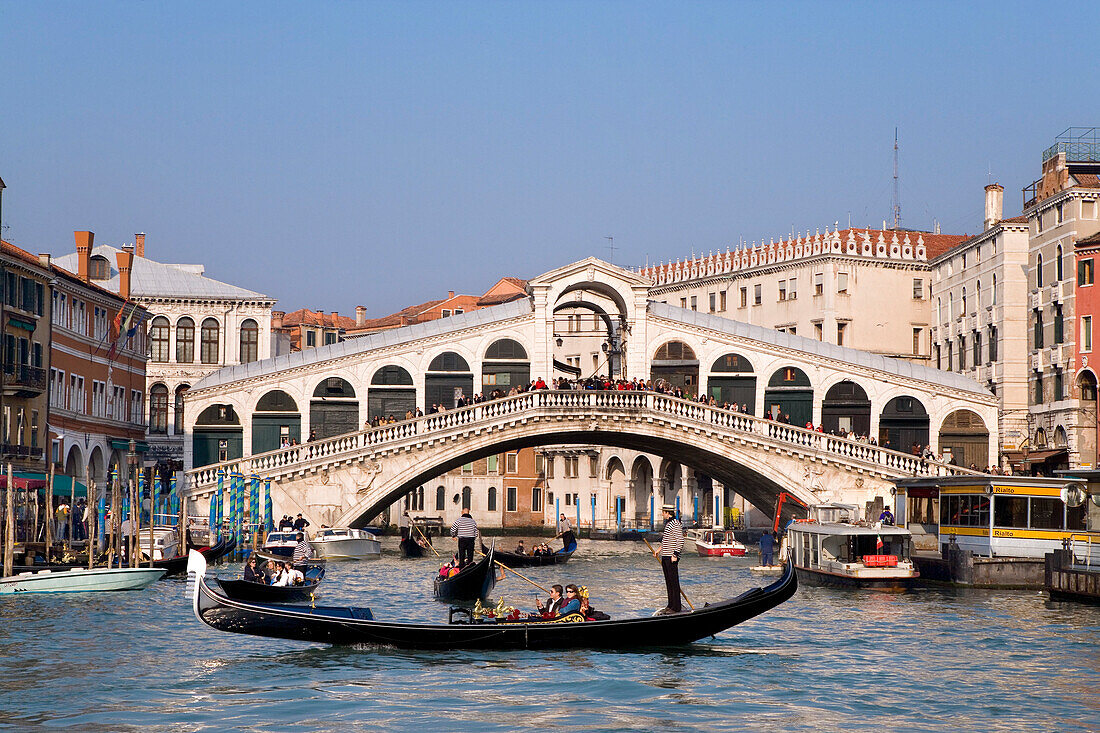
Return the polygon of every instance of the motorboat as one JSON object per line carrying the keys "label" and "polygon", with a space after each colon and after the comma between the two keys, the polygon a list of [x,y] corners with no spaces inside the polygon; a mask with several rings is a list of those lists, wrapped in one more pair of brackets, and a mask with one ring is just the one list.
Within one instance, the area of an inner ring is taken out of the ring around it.
{"label": "motorboat", "polygon": [[703,530],[695,540],[696,551],[700,556],[711,557],[725,557],[744,556],[747,552],[747,546],[735,539],[733,530]]}
{"label": "motorboat", "polygon": [[75,568],[63,571],[57,571],[48,569],[35,572],[24,572],[11,576],[0,578],[0,595],[17,594],[92,592],[137,590],[147,587],[163,576],[166,571],[161,568]]}
{"label": "motorboat", "polygon": [[272,532],[267,535],[262,549],[268,555],[286,559],[293,557],[294,549],[298,543],[298,531],[290,531],[288,532]]}
{"label": "motorboat", "polygon": [[283,639],[343,645],[374,645],[410,649],[572,649],[595,648],[627,650],[683,645],[707,638],[766,612],[788,600],[795,593],[798,581],[790,562],[781,577],[769,586],[753,588],[731,599],[712,602],[688,612],[655,616],[587,621],[577,613],[554,619],[530,618],[476,618],[466,609],[452,609],[447,623],[417,623],[377,620],[369,607],[277,605],[231,599],[216,590],[205,578],[206,564],[201,554],[192,552],[188,568],[192,578],[189,593],[193,611],[202,623],[221,631]]}
{"label": "motorboat", "polygon": [[323,528],[317,531],[311,539],[310,543],[318,556],[331,560],[361,560],[381,557],[381,542],[374,534],[362,529],[339,528]]}
{"label": "motorboat", "polygon": [[912,534],[905,528],[858,520],[858,506],[842,504],[823,504],[811,507],[811,518],[794,522],[787,529],[787,538],[794,564],[800,580],[810,585],[865,588],[897,592],[906,590],[915,584],[920,575],[911,559]]}
{"label": "motorboat", "polygon": [[[165,526],[154,526],[152,530],[152,557],[153,561],[169,559],[177,555],[178,545],[178,533],[175,527]],[[148,528],[138,531],[138,542],[140,551],[145,558],[150,558],[150,534]]]}

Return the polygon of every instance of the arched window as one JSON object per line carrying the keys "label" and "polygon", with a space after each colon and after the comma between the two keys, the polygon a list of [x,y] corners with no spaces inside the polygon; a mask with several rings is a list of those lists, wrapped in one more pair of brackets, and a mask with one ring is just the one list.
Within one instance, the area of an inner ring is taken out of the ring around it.
{"label": "arched window", "polygon": [[174,434],[181,435],[184,431],[184,412],[185,396],[189,389],[189,385],[183,384],[177,387],[175,392],[174,409]]}
{"label": "arched window", "polygon": [[1063,259],[1063,248],[1061,244],[1057,245],[1056,274],[1056,280],[1060,282],[1064,278]]}
{"label": "arched window", "polygon": [[991,296],[990,301],[992,306],[997,304],[997,283],[996,274],[992,274]]}
{"label": "arched window", "polygon": [[442,486],[438,486],[436,490],[436,510],[441,511],[445,510],[445,488]]}
{"label": "arched window", "polygon": [[670,341],[659,348],[656,353],[654,359],[660,361],[665,361],[672,360],[677,361],[684,360],[691,361],[696,360],[696,356],[692,348],[683,342],[679,341]]}
{"label": "arched window", "polygon": [[213,318],[208,318],[203,321],[201,329],[201,362],[204,364],[214,364],[218,363],[219,357],[219,349],[220,329],[218,321]]}
{"label": "arched window", "polygon": [[150,389],[149,408],[149,429],[151,433],[167,433],[168,398],[168,388],[163,384],[156,384]]}
{"label": "arched window", "polygon": [[472,490],[470,486],[464,486],[462,490],[462,508],[471,508],[472,496]]}
{"label": "arched window", "polygon": [[966,289],[967,288],[963,287],[961,293],[961,306],[962,310],[961,314],[965,316],[967,312],[967,298]]}
{"label": "arched window", "polygon": [[195,326],[193,319],[185,316],[178,320],[176,326],[176,363],[194,363],[194,348]]}
{"label": "arched window", "polygon": [[497,510],[497,491],[495,487],[489,487],[487,495],[487,510],[492,512]]}
{"label": "arched window", "polygon": [[151,349],[150,354],[150,361],[155,362],[167,362],[169,359],[169,345],[170,341],[169,326],[169,322],[167,318],[160,316],[153,319],[149,329]]}
{"label": "arched window", "polygon": [[1041,288],[1043,285],[1043,259],[1041,253],[1037,256],[1036,279],[1036,287]]}
{"label": "arched window", "polygon": [[109,262],[106,257],[99,255],[90,257],[89,270],[89,278],[93,280],[106,280],[110,279],[110,269]]}
{"label": "arched window", "polygon": [[240,363],[250,363],[258,360],[258,325],[256,321],[252,319],[247,319],[242,323],[240,333]]}

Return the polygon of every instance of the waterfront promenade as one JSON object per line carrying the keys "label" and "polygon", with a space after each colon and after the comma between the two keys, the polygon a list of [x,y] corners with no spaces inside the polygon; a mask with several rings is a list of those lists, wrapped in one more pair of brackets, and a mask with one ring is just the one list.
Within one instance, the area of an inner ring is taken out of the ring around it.
{"label": "waterfront promenade", "polygon": [[[1052,604],[1035,592],[935,588],[897,595],[801,588],[791,602],[715,638],[686,647],[635,653],[421,653],[380,649],[344,649],[217,633],[196,621],[187,604],[185,581],[162,581],[146,592],[76,597],[27,597],[0,601],[0,643],[11,671],[0,684],[0,720],[13,729],[327,731],[401,729],[503,731],[561,728],[577,730],[846,730],[850,731],[1087,730],[1095,723],[1100,670],[1094,664],[1100,609],[1076,604]],[[582,543],[582,552],[563,568],[534,568],[524,572],[539,582],[587,583],[598,606],[617,616],[658,605],[663,592],[659,569],[637,543]],[[379,617],[442,620],[447,608],[430,600],[432,560],[406,561],[388,553],[379,561],[333,566],[318,602],[370,604]],[[689,556],[683,562],[684,589],[698,605],[761,583],[747,571],[756,558],[712,560]],[[494,591],[513,604],[533,604],[531,587],[510,577]]]}

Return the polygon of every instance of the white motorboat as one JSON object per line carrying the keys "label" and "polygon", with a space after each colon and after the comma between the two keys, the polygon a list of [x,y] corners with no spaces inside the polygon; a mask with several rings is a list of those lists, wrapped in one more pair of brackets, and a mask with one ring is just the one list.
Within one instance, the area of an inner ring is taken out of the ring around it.
{"label": "white motorboat", "polygon": [[63,571],[43,570],[36,572],[25,572],[0,579],[0,595],[13,594],[90,592],[135,590],[145,588],[163,576],[167,570],[160,568],[142,568],[98,568],[94,569],[78,568]]}
{"label": "white motorboat", "polygon": [[[161,560],[177,556],[178,540],[178,534],[175,527],[153,526],[153,560]],[[149,557],[149,529],[145,528],[139,532],[139,545],[141,553],[147,558]]]}
{"label": "white motorboat", "polygon": [[353,528],[324,528],[317,531],[311,539],[310,543],[319,557],[323,557],[330,560],[360,560],[380,557],[381,551],[381,542],[371,533],[364,530]]}
{"label": "white motorboat", "polygon": [[262,550],[269,555],[289,559],[293,556],[294,550],[298,542],[297,537],[299,532],[295,531],[286,531],[282,532],[272,532],[267,535]]}

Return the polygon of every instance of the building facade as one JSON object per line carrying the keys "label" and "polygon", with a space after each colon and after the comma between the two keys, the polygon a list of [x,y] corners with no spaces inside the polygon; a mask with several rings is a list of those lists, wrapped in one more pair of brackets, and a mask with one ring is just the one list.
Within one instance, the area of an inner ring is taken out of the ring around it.
{"label": "building facade", "polygon": [[833,230],[739,249],[641,269],[641,273],[655,281],[649,296],[669,305],[712,314],[805,337],[927,364],[930,360],[929,261],[965,240],[966,236],[902,230]]}
{"label": "building facade", "polygon": [[1027,301],[1028,225],[1024,216],[1003,220],[1003,186],[992,184],[986,187],[984,231],[931,260],[932,363],[937,368],[963,374],[986,386],[999,398],[998,432],[1002,455],[987,455],[983,447],[970,438],[970,424],[953,425],[955,435],[941,447],[963,465],[990,466],[1015,463],[1016,470],[1021,470],[1019,451],[1028,434],[1028,339],[1026,311],[1021,305]]}
{"label": "building facade", "polygon": [[1100,232],[1100,137],[1095,129],[1070,128],[1043,154],[1042,177],[1024,189],[1024,211],[1029,227],[1029,278],[1028,321],[1031,340],[1029,346],[1029,441],[1024,447],[1029,472],[1052,476],[1054,471],[1094,461],[1095,428],[1088,416],[1091,407],[1082,396],[1082,384],[1093,378],[1092,367],[1085,367],[1083,360],[1090,352],[1077,347],[1078,332],[1082,325],[1076,307],[1075,243]]}
{"label": "building facade", "polygon": [[77,252],[56,259],[58,266],[77,273],[87,272],[91,282],[119,294],[122,274],[118,267],[118,254],[133,251],[132,269],[129,275],[130,299],[147,310],[148,358],[145,395],[148,419],[146,464],[157,464],[163,469],[177,470],[182,467],[184,410],[186,392],[200,379],[228,365],[245,364],[277,355],[272,327],[272,309],[276,301],[265,295],[206,277],[203,265],[165,264],[146,257],[145,234],[136,234],[134,246],[121,248],[82,242],[81,233],[77,233]]}
{"label": "building facade", "polygon": [[[51,331],[49,379],[49,423],[52,459],[67,475],[83,480],[93,480],[102,488],[113,467],[126,471],[126,453],[131,439],[144,451],[146,430],[146,310],[128,301],[128,279],[134,253],[124,250],[117,255],[121,292],[117,293],[95,284],[88,278],[51,264]],[[83,238],[89,248],[93,239],[90,231],[77,234],[79,247]]]}

